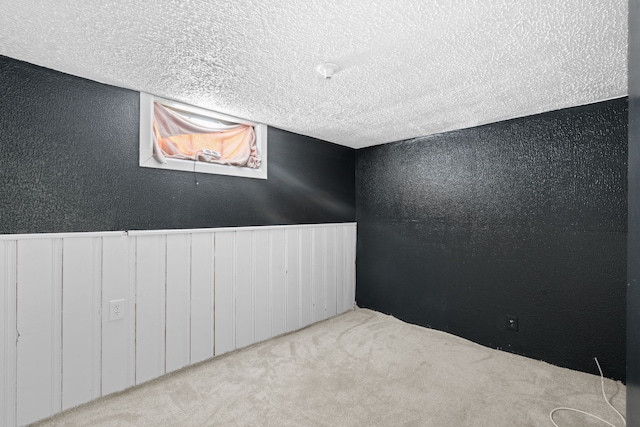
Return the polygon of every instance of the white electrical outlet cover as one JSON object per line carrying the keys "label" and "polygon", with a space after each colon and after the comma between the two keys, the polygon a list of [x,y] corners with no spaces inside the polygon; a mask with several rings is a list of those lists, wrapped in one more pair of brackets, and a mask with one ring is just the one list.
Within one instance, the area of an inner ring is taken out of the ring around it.
{"label": "white electrical outlet cover", "polygon": [[112,321],[117,320],[124,319],[125,311],[126,307],[125,306],[125,299],[120,299],[118,300],[113,300],[109,302],[109,320]]}

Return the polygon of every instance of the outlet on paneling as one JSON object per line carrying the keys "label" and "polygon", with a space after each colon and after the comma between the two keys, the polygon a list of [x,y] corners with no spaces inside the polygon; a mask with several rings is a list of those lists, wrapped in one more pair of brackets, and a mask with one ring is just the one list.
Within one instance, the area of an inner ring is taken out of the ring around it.
{"label": "outlet on paneling", "polygon": [[109,302],[109,320],[112,321],[117,320],[124,319],[125,309],[125,301],[123,298],[118,300],[113,300]]}

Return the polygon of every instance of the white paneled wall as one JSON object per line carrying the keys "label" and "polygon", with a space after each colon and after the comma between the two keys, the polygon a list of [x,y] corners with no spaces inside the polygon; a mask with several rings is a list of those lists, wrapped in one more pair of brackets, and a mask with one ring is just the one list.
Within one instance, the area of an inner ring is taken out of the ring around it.
{"label": "white paneled wall", "polygon": [[[101,395],[106,395],[126,388],[135,385],[135,308],[136,288],[135,283],[136,271],[135,267],[136,247],[136,239],[124,235],[98,238],[101,242],[102,250],[102,267],[101,282],[102,297],[100,303],[97,307],[100,313],[102,327],[101,332],[101,365],[100,375],[101,381]],[[109,322],[109,301],[125,299],[124,309],[125,313],[124,319]]]}
{"label": "white paneled wall", "polygon": [[17,287],[17,328],[19,333],[16,358],[17,394],[17,424],[22,425],[50,415],[61,409],[61,382],[62,336],[61,332],[62,294],[62,239],[31,239],[18,242],[17,247],[16,279]]}
{"label": "white paneled wall", "polygon": [[[97,398],[127,388],[189,365],[305,326],[351,309],[355,303],[355,223],[224,229],[23,235],[0,235],[0,426],[24,425]],[[123,300],[124,319],[110,320],[109,307],[112,300]]]}
{"label": "white paneled wall", "polygon": [[0,425],[7,426],[16,426],[16,352],[17,348],[16,307],[16,241],[0,241],[0,362]]}
{"label": "white paneled wall", "polygon": [[101,300],[101,243],[99,238],[81,237],[63,240],[62,275],[63,290],[62,297],[62,323],[65,327],[62,339],[62,410],[76,406],[101,395],[101,327],[102,323],[100,314]]}

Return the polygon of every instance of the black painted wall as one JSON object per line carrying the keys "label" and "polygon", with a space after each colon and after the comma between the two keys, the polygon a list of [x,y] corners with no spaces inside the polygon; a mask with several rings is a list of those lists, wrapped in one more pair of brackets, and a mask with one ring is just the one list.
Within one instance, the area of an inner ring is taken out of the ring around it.
{"label": "black painted wall", "polygon": [[[627,101],[619,100],[356,151],[276,129],[269,128],[269,180],[260,180],[138,168],[138,93],[41,68],[0,56],[0,233],[19,233],[188,228],[354,221],[358,210],[358,276],[357,299],[359,305],[390,313],[407,321],[448,331],[483,344],[595,374],[592,357],[597,355],[609,377],[625,379],[626,163]],[[640,308],[638,288],[630,288],[630,300],[629,363],[640,365],[638,330]],[[504,315],[518,315],[520,332],[504,331]],[[640,221],[639,201],[630,198],[630,227]],[[630,369],[630,384],[640,385],[640,373]],[[637,117],[637,97],[631,97],[631,116]],[[640,155],[636,152],[630,171],[637,171]],[[631,386],[628,399],[637,399],[640,393]]]}
{"label": "black painted wall", "polygon": [[190,228],[311,223],[348,222],[355,221],[355,191],[354,184],[355,150],[272,128],[268,131],[268,180],[253,179],[142,168],[138,167],[139,133],[139,93],[93,82],[0,56],[0,233],[21,233]]}
{"label": "black painted wall", "polygon": [[[597,356],[608,377],[625,380],[625,300],[627,201],[627,99],[617,100],[360,150],[356,154],[356,201],[358,228],[357,305],[385,312],[410,322],[453,333],[479,343],[578,370],[598,373],[592,357]],[[505,330],[506,315],[518,316],[519,332]]]}
{"label": "black painted wall", "polygon": [[628,205],[628,264],[627,271],[628,277],[627,304],[627,423],[629,427],[640,426],[640,1],[632,0],[629,4],[629,44],[628,77],[629,107],[629,153],[628,157],[629,169],[628,186],[629,184]]}

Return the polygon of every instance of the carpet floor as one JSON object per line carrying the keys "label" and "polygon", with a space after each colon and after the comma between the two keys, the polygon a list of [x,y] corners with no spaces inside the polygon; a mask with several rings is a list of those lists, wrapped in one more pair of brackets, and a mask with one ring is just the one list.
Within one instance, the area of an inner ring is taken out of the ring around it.
{"label": "carpet floor", "polygon": [[[389,316],[365,309],[357,309],[298,331],[227,354],[165,376],[120,393],[102,398],[35,424],[39,426],[280,426],[423,426],[446,427],[483,426],[491,427],[553,426],[548,414],[556,407],[570,407],[590,412],[617,426],[622,426],[622,420],[603,400],[600,376],[574,371],[501,351],[490,349],[449,334],[408,324]],[[607,426],[602,422],[579,413],[559,411],[554,414],[554,422],[561,427]],[[623,384],[605,378],[605,391],[613,405],[624,414],[626,390]]]}

